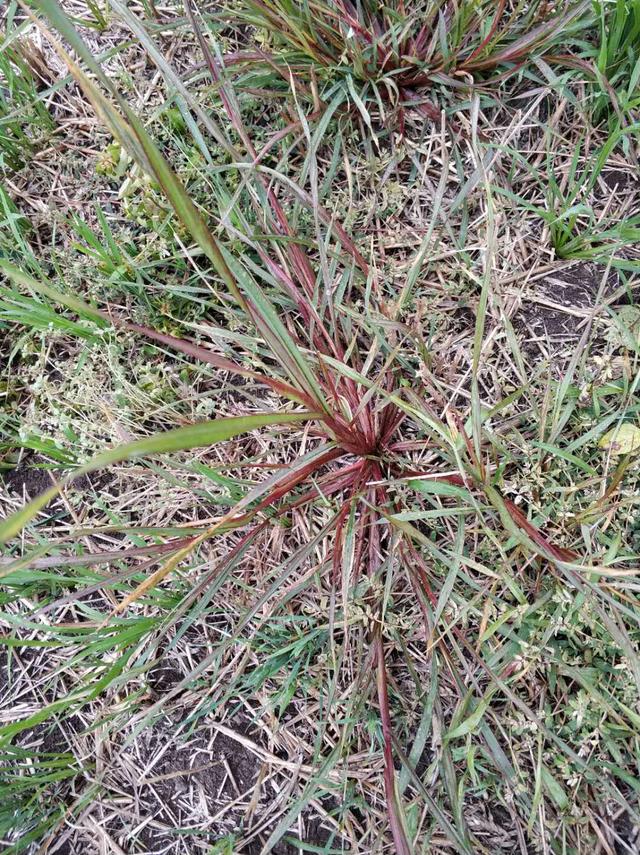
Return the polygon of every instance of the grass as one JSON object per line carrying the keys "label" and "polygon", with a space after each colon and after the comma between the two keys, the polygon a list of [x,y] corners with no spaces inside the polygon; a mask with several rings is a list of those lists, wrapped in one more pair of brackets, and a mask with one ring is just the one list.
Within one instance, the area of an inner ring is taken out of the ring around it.
{"label": "grass", "polygon": [[611,4],[599,3],[595,4],[600,26],[600,37],[596,59],[597,79],[601,90],[596,95],[592,109],[594,122],[598,122],[610,117],[614,127],[620,124],[624,125],[638,108],[638,84],[640,69],[637,58],[637,52],[640,39],[640,6],[637,2],[625,3],[618,1]]}
{"label": "grass", "polygon": [[[627,134],[619,131],[610,135],[604,144],[591,151],[586,141],[578,139],[569,152],[550,127],[543,166],[532,165],[517,151],[511,152],[523,170],[518,182],[524,186],[524,193],[516,193],[511,188],[497,187],[496,192],[514,201],[520,210],[527,210],[543,223],[556,256],[561,259],[596,261],[604,265],[611,264],[614,268],[637,271],[637,264],[634,249],[638,241],[638,216],[633,198],[625,192],[625,178],[615,172],[610,178],[605,170],[610,154]],[[618,190],[613,196],[611,190]]]}
{"label": "grass", "polygon": [[[475,85],[490,89],[506,76],[517,73],[538,55],[550,54],[560,35],[566,37],[571,25],[590,12],[589,3],[568,3],[561,15],[549,9],[546,3],[392,3],[388,5],[315,2],[310,4],[281,2],[281,0],[248,0],[228,10],[233,20],[256,28],[260,39],[260,50],[230,52],[221,59],[228,68],[248,68],[244,84],[288,91],[291,73],[294,73],[298,94],[312,100],[317,110],[334,111],[348,103],[372,132],[371,113],[373,109],[384,120],[390,112],[402,130],[406,110],[417,110],[421,115],[439,122],[442,106],[446,106],[446,95],[459,94],[464,103]],[[445,105],[434,104],[433,95],[445,95]]]}
{"label": "grass", "polygon": [[0,34],[0,170],[16,171],[25,164],[54,128],[54,122],[43,97],[48,86],[48,70],[44,59],[36,46],[24,36],[25,26],[16,22],[16,3],[11,2],[3,14],[4,26]]}
{"label": "grass", "polygon": [[[554,89],[524,95],[517,74],[491,81],[499,97],[471,94],[464,146],[451,125],[425,125],[419,112],[407,110],[400,142],[381,135],[371,112],[357,137],[335,112],[300,106],[294,118],[281,112],[289,96],[260,100],[251,77],[222,74],[229,32],[201,32],[196,9],[161,20],[160,28],[201,47],[208,79],[176,72],[153,37],[165,9],[140,13],[113,0],[109,7],[159,69],[141,109],[137,88],[117,87],[74,28],[86,10],[43,0],[33,5],[54,32],[53,41],[80,89],[77,110],[91,108],[106,127],[89,181],[100,201],[59,219],[49,238],[24,210],[32,176],[11,177],[28,192],[3,195],[1,332],[6,338],[2,462],[6,470],[2,611],[5,665],[1,834],[8,852],[33,851],[55,840],[82,847],[87,834],[135,851],[303,851],[348,852],[633,851],[632,825],[637,821],[638,617],[634,577],[637,560],[637,453],[623,454],[610,433],[638,421],[633,190],[615,201],[600,192],[609,172],[635,168],[620,158],[617,135],[633,138],[632,124],[585,142],[575,104],[583,81],[569,75],[565,99],[544,115]],[[508,55],[519,64],[544,47],[529,18],[502,31],[463,3],[423,66],[451,57],[439,86],[479,56],[497,70]],[[342,64],[292,43],[270,45],[276,61],[325,67],[318,92],[365,104],[385,75],[401,78],[402,24],[386,13],[377,45],[398,45],[393,67],[375,68],[380,53],[360,43]],[[303,5],[284,10],[300,30],[317,20],[331,46],[330,6],[312,20]],[[36,455],[38,482],[21,473],[26,451]],[[92,5],[91,16],[104,39],[110,16]],[[128,42],[109,54],[129,68]],[[377,25],[365,9],[361,29]]]}

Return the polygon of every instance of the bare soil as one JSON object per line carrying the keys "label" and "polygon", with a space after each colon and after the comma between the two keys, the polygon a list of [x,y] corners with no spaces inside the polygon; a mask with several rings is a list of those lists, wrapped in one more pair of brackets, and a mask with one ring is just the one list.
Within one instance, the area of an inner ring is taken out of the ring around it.
{"label": "bare soil", "polygon": [[548,274],[531,284],[523,296],[521,308],[514,318],[514,328],[521,338],[523,347],[528,356],[533,357],[542,355],[546,358],[557,356],[569,344],[575,345],[583,333],[587,325],[595,316],[594,310],[618,287],[618,276],[615,270],[607,272],[603,266],[584,262],[579,262]]}

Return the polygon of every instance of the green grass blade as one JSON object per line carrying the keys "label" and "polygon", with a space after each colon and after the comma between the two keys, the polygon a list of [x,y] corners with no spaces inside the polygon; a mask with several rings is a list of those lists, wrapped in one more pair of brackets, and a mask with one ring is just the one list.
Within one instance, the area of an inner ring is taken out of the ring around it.
{"label": "green grass blade", "polygon": [[88,317],[102,324],[109,322],[100,311],[81,300],[71,295],[62,293],[47,283],[37,280],[5,259],[0,258],[0,271],[16,283],[44,295],[53,301],[65,306],[75,312],[82,317]]}
{"label": "green grass blade", "polygon": [[262,413],[246,416],[224,418],[179,428],[121,445],[97,455],[86,464],[68,475],[60,484],[52,487],[37,497],[23,508],[0,523],[0,543],[5,543],[20,532],[28,522],[72,481],[79,476],[115,463],[150,455],[189,450],[214,444],[261,427],[299,422],[319,417],[317,413],[302,412],[298,413]]}

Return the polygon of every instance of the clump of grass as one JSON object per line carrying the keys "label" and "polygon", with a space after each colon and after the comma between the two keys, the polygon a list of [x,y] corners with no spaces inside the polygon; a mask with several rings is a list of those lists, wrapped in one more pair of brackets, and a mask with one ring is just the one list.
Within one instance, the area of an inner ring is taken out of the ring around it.
{"label": "clump of grass", "polygon": [[[512,189],[496,187],[497,193],[516,202],[519,207],[536,215],[544,225],[550,246],[558,259],[592,261],[610,265],[619,270],[637,271],[638,267],[635,250],[640,236],[640,217],[635,210],[633,197],[621,192],[612,197],[603,194],[598,185],[606,176],[605,167],[612,152],[621,141],[630,137],[628,131],[619,128],[592,151],[588,142],[578,138],[570,152],[563,149],[562,143],[556,136],[554,127],[545,128],[545,155],[543,167],[532,165],[518,152],[513,152],[514,161],[524,170],[517,181],[512,182]],[[633,167],[627,166],[631,181]],[[523,186],[521,192],[513,192]]]}
{"label": "clump of grass", "polygon": [[0,811],[0,837],[8,848],[15,852],[24,851],[41,840],[44,834],[64,816],[64,804],[56,798],[56,788],[77,774],[77,765],[72,754],[64,753],[35,751],[17,747],[3,749],[0,759],[0,791],[3,795]]}
{"label": "clump of grass", "polygon": [[[536,378],[520,377],[506,398],[489,407],[481,399],[484,345],[495,245],[489,185],[485,265],[473,272],[476,323],[465,413],[447,405],[442,416],[415,373],[429,364],[428,348],[405,317],[444,197],[447,169],[435,194],[431,225],[398,293],[322,206],[314,143],[298,162],[306,184],[262,166],[229,85],[219,80],[218,65],[202,41],[208,67],[225,103],[227,131],[185,94],[161,55],[156,61],[181,98],[186,123],[197,118],[230,158],[207,172],[209,207],[189,193],[134,111],[117,93],[56,3],[42,0],[39,5],[95,76],[91,78],[57,45],[74,75],[121,145],[162,190],[189,245],[183,253],[202,288],[197,295],[207,320],[202,341],[137,322],[121,309],[96,307],[39,272],[4,261],[6,318],[28,326],[65,322],[69,336],[99,338],[121,330],[248,385],[244,413],[162,431],[147,422],[148,437],[119,445],[82,464],[0,525],[1,536],[18,554],[18,535],[44,511],[53,522],[60,509],[49,507],[78,477],[110,465],[174,453],[174,481],[191,465],[196,448],[224,452],[230,473],[207,467],[212,482],[225,490],[213,518],[191,520],[187,527],[137,527],[112,519],[105,532],[128,536],[135,545],[85,552],[80,539],[106,533],[75,525],[62,542],[42,536],[35,551],[8,557],[0,572],[18,594],[7,597],[10,626],[46,633],[58,647],[80,640],[76,660],[87,667],[86,679],[64,698],[0,730],[5,746],[47,717],[80,709],[102,692],[145,675],[162,641],[173,651],[189,628],[204,617],[217,634],[178,684],[151,704],[140,686],[126,700],[148,723],[197,684],[205,689],[194,704],[186,693],[188,725],[249,699],[281,720],[298,690],[319,697],[311,719],[313,772],[269,830],[264,852],[278,844],[320,788],[341,800],[332,813],[334,835],[347,834],[363,848],[378,846],[375,824],[358,838],[348,813],[379,812],[381,796],[370,781],[381,770],[393,851],[409,854],[415,844],[474,852],[487,850],[465,812],[469,804],[493,794],[518,817],[518,832],[557,853],[566,845],[557,827],[573,841],[590,833],[570,813],[595,788],[602,802],[630,810],[631,796],[616,786],[628,762],[614,736],[633,732],[635,683],[624,700],[614,695],[614,669],[636,668],[637,616],[632,612],[629,631],[618,626],[619,616],[632,610],[633,592],[607,575],[620,550],[608,533],[557,522],[547,531],[562,496],[577,489],[563,464],[574,463],[595,493],[602,482],[592,441],[622,416],[616,407],[581,420],[572,375],[543,391],[544,412],[530,425],[539,406],[526,402]],[[108,608],[78,603],[82,619],[70,625],[41,622],[51,610],[99,589],[114,596]],[[511,473],[525,457],[531,464],[530,513],[508,497]],[[245,453],[240,436],[250,432],[269,449],[278,435],[287,450],[286,461]],[[52,587],[52,603],[18,618],[12,610],[33,599],[39,584]],[[85,228],[84,239],[109,277],[117,272],[116,256],[98,253],[99,240]],[[575,750],[605,716],[607,740],[588,743],[590,755]],[[347,755],[351,752],[378,765],[355,777]],[[592,637],[598,642],[593,666],[583,671],[580,660]],[[587,434],[564,444],[563,431],[573,418]],[[235,537],[212,561],[207,552],[217,537]],[[277,546],[286,535],[285,546],[272,562],[260,555],[263,545]],[[106,581],[92,566],[125,561]],[[129,11],[129,20],[150,52],[158,50]],[[612,480],[605,505],[632,464],[630,458]],[[179,574],[205,566],[192,590]],[[296,228],[294,197],[307,217],[307,231]],[[559,473],[546,492],[536,487],[550,472]],[[589,514],[609,513],[594,494]],[[597,695],[597,712],[586,709],[588,694]],[[201,133],[202,158],[214,162]],[[635,385],[617,390],[621,398],[632,396]],[[268,565],[263,577],[254,571],[261,558]],[[159,609],[151,618],[143,612],[151,603]]]}
{"label": "clump of grass", "polygon": [[337,98],[351,102],[369,124],[370,110],[379,107],[384,118],[390,105],[398,110],[401,125],[405,108],[412,108],[432,119],[439,119],[440,109],[426,96],[444,90],[468,94],[470,84],[498,82],[532,62],[535,56],[547,54],[566,36],[568,24],[588,11],[590,5],[581,2],[564,4],[556,8],[545,2],[478,2],[471,0],[460,2],[394,2],[385,4],[372,0],[362,3],[318,1],[311,3],[276,0],[244,0],[228,10],[234,19],[255,27],[263,40],[262,50],[230,54],[224,58],[228,67],[243,65],[280,77],[285,88],[289,86],[291,73],[297,91],[318,100],[319,95],[328,102]]}
{"label": "clump of grass", "polygon": [[610,130],[634,121],[640,102],[640,3],[636,0],[615,0],[615,2],[594,2],[596,13],[598,17],[599,37],[593,59],[597,73],[592,108],[594,122],[598,124],[606,119]]}

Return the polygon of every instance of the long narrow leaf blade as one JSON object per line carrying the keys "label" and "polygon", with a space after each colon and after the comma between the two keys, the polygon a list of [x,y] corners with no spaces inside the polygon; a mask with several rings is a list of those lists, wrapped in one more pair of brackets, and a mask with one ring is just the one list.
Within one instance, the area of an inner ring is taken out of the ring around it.
{"label": "long narrow leaf blade", "polygon": [[321,414],[304,411],[296,413],[262,413],[246,416],[223,418],[178,428],[118,446],[97,455],[86,464],[68,475],[60,484],[52,487],[37,497],[20,510],[0,523],[0,544],[5,543],[20,532],[28,522],[72,481],[79,476],[115,463],[156,454],[184,451],[214,444],[261,427],[294,423],[318,418]]}

